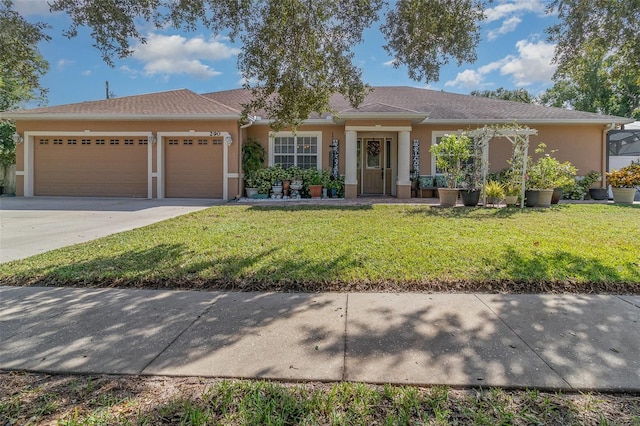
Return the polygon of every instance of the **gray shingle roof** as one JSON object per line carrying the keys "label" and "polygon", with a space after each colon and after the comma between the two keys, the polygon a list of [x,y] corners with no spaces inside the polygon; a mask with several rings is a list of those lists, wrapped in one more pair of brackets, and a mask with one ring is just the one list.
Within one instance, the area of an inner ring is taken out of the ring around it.
{"label": "gray shingle roof", "polygon": [[[359,108],[353,108],[342,95],[331,96],[330,104],[340,118],[360,117],[381,118],[388,116],[400,117],[404,115],[415,122],[452,123],[467,123],[518,122],[523,123],[550,122],[619,123],[630,123],[631,119],[516,102],[464,95],[404,86],[384,86],[373,88]],[[199,95],[186,89],[177,90],[102,100],[8,112],[0,114],[4,118],[22,118],[55,117],[64,118],[68,116],[94,118],[126,118],[163,117],[179,119],[183,117],[198,117],[214,119],[218,117],[239,117],[242,105],[250,101],[251,91],[244,89],[236,89]],[[324,112],[309,118],[326,118],[329,114]],[[258,111],[253,113],[266,119],[264,112]]]}
{"label": "gray shingle roof", "polygon": [[170,91],[92,101],[48,107],[43,107],[20,111],[13,111],[9,114],[13,116],[28,115],[44,115],[57,114],[61,115],[118,116],[192,116],[201,115],[211,117],[212,115],[239,116],[240,111],[186,89]]}
{"label": "gray shingle roof", "polygon": [[[360,115],[366,113],[377,116],[383,117],[385,113],[399,113],[406,112],[409,116],[420,112],[427,118],[426,122],[534,122],[538,121],[579,122],[625,123],[633,121],[625,118],[510,101],[471,96],[405,86],[379,86],[373,87],[359,108],[353,108],[342,95],[333,95],[330,102],[331,107],[338,112],[338,116],[346,118],[351,114]],[[244,88],[219,92],[206,93],[203,96],[213,99],[237,109],[242,109],[242,103],[246,103],[250,98],[250,92]],[[326,113],[311,118],[327,117]],[[258,111],[256,115],[264,116],[264,112]]]}

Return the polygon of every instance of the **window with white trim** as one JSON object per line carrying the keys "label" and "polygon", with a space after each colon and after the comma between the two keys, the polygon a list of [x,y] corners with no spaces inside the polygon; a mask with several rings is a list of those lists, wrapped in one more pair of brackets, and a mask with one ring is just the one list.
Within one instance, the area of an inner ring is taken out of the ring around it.
{"label": "window with white trim", "polygon": [[272,165],[280,164],[284,169],[295,166],[305,169],[318,169],[322,168],[321,157],[321,132],[299,132],[295,135],[290,132],[282,132],[273,135],[271,148],[272,156]]}
{"label": "window with white trim", "polygon": [[[437,145],[441,140],[444,137],[451,134],[460,135],[464,132],[459,130],[457,131],[436,131],[432,132],[432,145]],[[436,157],[431,153],[431,174],[436,175],[443,175],[443,171],[437,167],[436,161]],[[462,167],[473,163],[473,158],[469,158],[469,159],[463,162]]]}

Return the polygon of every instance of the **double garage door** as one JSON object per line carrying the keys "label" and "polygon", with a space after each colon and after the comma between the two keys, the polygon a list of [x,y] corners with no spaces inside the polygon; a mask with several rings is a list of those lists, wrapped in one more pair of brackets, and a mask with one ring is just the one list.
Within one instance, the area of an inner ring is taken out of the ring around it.
{"label": "double garage door", "polygon": [[[147,197],[148,183],[148,143],[146,137],[36,137],[34,141],[34,195],[47,196]],[[222,198],[222,163],[223,147],[221,142],[211,138],[174,138],[165,141],[165,197]]]}

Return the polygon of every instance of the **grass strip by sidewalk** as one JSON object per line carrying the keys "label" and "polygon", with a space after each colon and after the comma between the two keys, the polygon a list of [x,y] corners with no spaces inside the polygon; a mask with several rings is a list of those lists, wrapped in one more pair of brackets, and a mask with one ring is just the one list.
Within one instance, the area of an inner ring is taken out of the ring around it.
{"label": "grass strip by sidewalk", "polygon": [[126,286],[133,287],[209,288],[255,290],[341,291],[465,290],[476,291],[583,291],[640,292],[640,206],[592,205],[560,205],[547,209],[518,209],[444,208],[410,205],[321,206],[254,206],[224,205],[142,228],[25,259],[0,265],[0,282],[10,284]]}
{"label": "grass strip by sidewalk", "polygon": [[0,372],[0,424],[55,424],[63,426],[86,425],[145,425],[168,424],[209,425],[215,424],[234,425],[342,425],[403,424],[564,425],[640,425],[640,396],[625,394],[576,393],[566,394],[529,390],[478,389],[456,390],[445,387],[423,387],[342,383],[332,384],[316,383],[294,384],[268,382],[193,378],[121,376],[82,376]]}

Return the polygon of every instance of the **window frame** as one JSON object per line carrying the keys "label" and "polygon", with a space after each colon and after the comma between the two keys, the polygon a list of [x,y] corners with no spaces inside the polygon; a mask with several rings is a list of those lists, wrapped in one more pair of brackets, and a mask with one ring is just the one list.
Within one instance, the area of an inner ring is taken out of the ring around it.
{"label": "window frame", "polygon": [[323,153],[322,132],[320,131],[299,131],[294,134],[292,131],[283,131],[279,132],[270,133],[269,140],[269,166],[275,166],[275,139],[278,138],[294,137],[294,153],[292,154],[294,158],[294,166],[298,166],[298,156],[310,156],[308,155],[301,155],[297,153],[298,142],[298,138],[311,137],[315,137],[317,140],[316,165],[316,169],[321,170],[322,166]]}
{"label": "window frame", "polygon": [[[460,135],[466,131],[458,129],[459,130],[439,131],[432,131],[432,135],[431,146],[437,145],[437,139],[451,134]],[[436,163],[436,157],[429,151],[431,162],[431,171],[430,175],[437,176],[444,176],[444,173],[438,173]],[[468,162],[472,162],[473,161],[472,157]]]}

